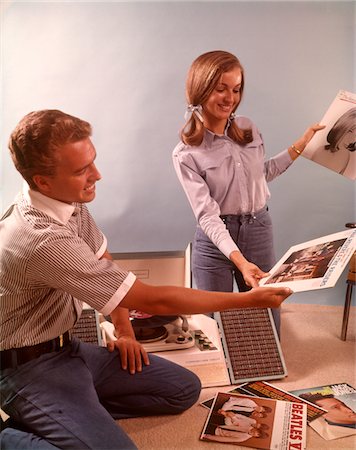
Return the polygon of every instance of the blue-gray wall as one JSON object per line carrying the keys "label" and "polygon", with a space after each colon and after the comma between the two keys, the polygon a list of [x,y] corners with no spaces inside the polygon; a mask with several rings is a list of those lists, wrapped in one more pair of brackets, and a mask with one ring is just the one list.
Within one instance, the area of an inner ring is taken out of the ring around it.
{"label": "blue-gray wall", "polygon": [[[1,43],[2,66],[1,79],[2,96],[0,174],[0,208],[5,209],[21,186],[21,179],[12,166],[7,149],[7,137],[23,115],[35,109],[57,108],[90,121],[94,127],[93,141],[98,151],[97,163],[104,177],[97,187],[97,198],[89,207],[108,238],[111,252],[183,250],[192,237],[195,224],[192,213],[172,167],[171,152],[177,142],[185,108],[184,83],[189,64],[199,53],[215,49],[223,49],[233,52],[241,59],[246,71],[245,97],[239,111],[255,120],[264,136],[268,155],[273,155],[292,143],[309,124],[319,121],[339,89],[355,92],[355,1],[207,2],[104,2],[20,2],[15,1],[2,4]],[[272,197],[269,203],[275,227],[276,251],[278,258],[292,245],[342,230],[345,223],[355,219],[354,183],[304,158],[300,158],[286,173],[270,184]],[[294,295],[291,301],[301,303],[342,304],[345,290],[345,275],[333,289]]]}

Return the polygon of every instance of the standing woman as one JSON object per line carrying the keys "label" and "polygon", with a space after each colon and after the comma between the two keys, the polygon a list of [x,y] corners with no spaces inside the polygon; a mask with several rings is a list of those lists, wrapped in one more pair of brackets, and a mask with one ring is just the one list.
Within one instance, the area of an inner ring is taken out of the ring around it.
{"label": "standing woman", "polygon": [[[266,161],[263,140],[255,124],[248,118],[234,115],[241,100],[244,86],[244,71],[238,59],[227,51],[211,51],[198,57],[191,65],[186,82],[186,96],[188,104],[186,123],[181,132],[181,141],[173,151],[173,161],[176,172],[191,205],[197,221],[197,227],[193,244],[192,259],[193,276],[199,290],[232,292],[234,277],[241,292],[258,285],[260,279],[265,276],[275,263],[273,244],[272,225],[266,202],[270,196],[267,183],[283,173],[302,152],[315,132],[325,127],[319,125],[311,126],[292,146]],[[279,331],[279,310],[272,312]]]}

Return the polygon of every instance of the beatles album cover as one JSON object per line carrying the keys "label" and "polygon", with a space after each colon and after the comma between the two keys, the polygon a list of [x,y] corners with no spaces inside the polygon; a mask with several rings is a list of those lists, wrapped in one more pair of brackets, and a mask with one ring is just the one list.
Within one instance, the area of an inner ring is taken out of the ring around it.
{"label": "beatles album cover", "polygon": [[245,447],[251,447],[257,449],[289,450],[294,449],[303,450],[306,446],[306,437],[307,413],[305,404],[298,402],[288,402],[274,399],[235,394],[224,393],[218,392],[216,396],[200,438],[203,441],[234,444]]}

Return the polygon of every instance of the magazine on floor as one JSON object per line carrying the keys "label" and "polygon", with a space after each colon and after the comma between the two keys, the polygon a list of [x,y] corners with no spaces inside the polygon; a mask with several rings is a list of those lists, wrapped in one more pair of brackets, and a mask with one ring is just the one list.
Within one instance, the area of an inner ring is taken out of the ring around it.
{"label": "magazine on floor", "polygon": [[260,286],[281,286],[290,287],[294,292],[298,292],[332,287],[334,286],[356,250],[356,229],[347,229],[347,230],[322,237],[290,247],[290,248],[270,271],[269,275],[260,281]]}
{"label": "magazine on floor", "polygon": [[302,156],[315,162],[343,176],[352,180],[356,180],[356,94],[340,90],[334,99],[320,122],[325,128],[317,132],[310,141],[302,153]]}
{"label": "magazine on floor", "polygon": [[215,397],[200,438],[204,441],[234,444],[251,448],[281,450],[304,449],[306,444],[307,409],[305,403],[284,401],[237,394],[218,392]]}
{"label": "magazine on floor", "polygon": [[[261,381],[253,381],[242,384],[227,393],[237,393],[245,395],[249,395],[258,397],[276,399],[274,400],[292,401],[306,404],[307,410],[307,421],[308,423],[316,419],[324,414],[326,410],[291,393],[281,389],[267,382]],[[210,409],[215,398],[213,397],[201,403],[201,405],[209,409]]]}
{"label": "magazine on floor", "polygon": [[356,389],[346,383],[337,383],[291,391],[291,393],[317,405],[327,410],[324,415],[312,421],[309,425],[325,439],[330,440],[336,439],[352,435],[356,435]]}

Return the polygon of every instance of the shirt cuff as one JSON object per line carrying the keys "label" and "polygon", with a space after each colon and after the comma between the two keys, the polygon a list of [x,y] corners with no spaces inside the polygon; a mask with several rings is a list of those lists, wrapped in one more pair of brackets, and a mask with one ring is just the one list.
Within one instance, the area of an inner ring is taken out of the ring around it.
{"label": "shirt cuff", "polygon": [[131,272],[129,272],[129,273],[118,289],[105,306],[100,311],[104,316],[110,314],[121,302],[131,288],[134,283],[136,280],[136,276]]}

